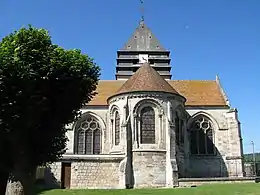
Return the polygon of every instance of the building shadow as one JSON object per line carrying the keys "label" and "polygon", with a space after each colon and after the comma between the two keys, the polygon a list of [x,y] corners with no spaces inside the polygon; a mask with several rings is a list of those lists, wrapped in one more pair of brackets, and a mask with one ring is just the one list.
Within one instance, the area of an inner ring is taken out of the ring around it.
{"label": "building shadow", "polygon": [[195,178],[209,178],[224,177],[228,177],[229,175],[228,169],[225,161],[222,156],[220,152],[211,139],[207,138],[206,134],[205,136],[206,138],[206,142],[213,146],[214,154],[206,155],[200,154],[198,155],[194,154],[190,154],[189,157],[189,162],[190,160],[189,166],[188,177]]}
{"label": "building shadow", "polygon": [[[125,185],[126,189],[130,189],[134,188],[135,184],[134,174],[133,167],[133,139],[132,134],[133,130],[132,127],[131,120],[129,120],[126,125],[126,136],[127,142],[126,147],[127,155],[126,162],[125,177],[125,181],[126,181]],[[130,113],[128,106],[127,105],[125,112],[126,110],[126,115],[127,117]]]}
{"label": "building shadow", "polygon": [[[185,165],[187,166],[185,173],[181,174],[183,177],[190,178],[209,178],[226,177],[230,177],[227,165],[227,159],[224,159],[220,151],[216,146],[214,142],[217,138],[216,135],[216,131],[218,125],[214,123],[214,121],[207,116],[203,114],[198,115],[190,118],[187,125],[187,141],[189,144],[188,151],[189,149],[189,154],[184,156],[189,159],[183,159],[189,162]],[[219,144],[220,149],[225,150],[225,145]],[[237,177],[239,174],[238,172],[239,168],[237,164]],[[235,164],[231,166],[236,166]],[[231,176],[236,176],[235,174]]]}
{"label": "building shadow", "polygon": [[40,194],[46,191],[52,190],[55,189],[61,189],[61,183],[57,181],[57,180],[49,167],[40,168],[43,169],[40,172],[40,176],[37,177],[35,183],[36,194]]}

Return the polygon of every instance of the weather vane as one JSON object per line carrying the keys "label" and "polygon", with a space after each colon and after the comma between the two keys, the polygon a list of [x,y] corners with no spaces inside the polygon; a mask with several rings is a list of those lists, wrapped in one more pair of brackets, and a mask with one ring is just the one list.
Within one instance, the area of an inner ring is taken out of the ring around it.
{"label": "weather vane", "polygon": [[144,21],[144,1],[142,0],[140,0],[141,6],[141,10],[140,8],[141,12],[141,21]]}

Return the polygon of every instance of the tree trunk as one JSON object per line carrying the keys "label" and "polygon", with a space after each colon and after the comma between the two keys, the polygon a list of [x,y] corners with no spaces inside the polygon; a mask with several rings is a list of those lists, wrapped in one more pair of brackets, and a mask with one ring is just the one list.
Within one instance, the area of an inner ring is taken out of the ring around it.
{"label": "tree trunk", "polygon": [[11,175],[7,184],[6,194],[4,195],[35,195],[35,189],[34,187],[36,168],[31,171],[25,171],[21,169],[17,168],[15,169],[14,169]]}
{"label": "tree trunk", "polygon": [[5,171],[1,170],[0,173],[0,194],[4,194],[3,195],[6,193],[6,188],[9,175],[9,173]]}

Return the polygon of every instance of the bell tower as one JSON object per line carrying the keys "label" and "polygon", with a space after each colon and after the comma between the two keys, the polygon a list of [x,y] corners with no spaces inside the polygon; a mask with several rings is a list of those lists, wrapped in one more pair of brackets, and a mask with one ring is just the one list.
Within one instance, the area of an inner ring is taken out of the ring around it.
{"label": "bell tower", "polygon": [[123,48],[117,51],[117,55],[116,76],[115,74],[116,80],[126,80],[134,74],[137,70],[143,63],[148,62],[165,80],[170,80],[172,75],[170,74],[171,69],[170,60],[171,62],[170,55],[170,51],[164,49],[161,45],[159,41],[154,35],[144,22],[144,17],[140,21],[138,26],[133,34],[126,44],[125,44]]}

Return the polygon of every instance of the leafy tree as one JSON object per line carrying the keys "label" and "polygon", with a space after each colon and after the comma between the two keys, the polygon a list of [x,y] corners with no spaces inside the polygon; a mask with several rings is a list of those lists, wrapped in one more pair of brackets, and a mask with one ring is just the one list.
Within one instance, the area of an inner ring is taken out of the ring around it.
{"label": "leafy tree", "polygon": [[[244,154],[244,161],[247,162],[253,162],[253,157],[254,159],[253,154],[254,153],[247,153],[249,154]],[[260,153],[255,153],[255,156],[256,162],[260,162]]]}
{"label": "leafy tree", "polygon": [[[72,122],[76,119],[79,113],[79,109],[91,99],[94,94],[100,73],[99,67],[87,55],[83,55],[80,50],[66,50],[56,45],[52,44],[51,38],[46,30],[34,28],[30,26],[27,28],[23,28],[5,37],[0,43],[0,120],[0,141],[4,144],[0,150],[7,158],[1,164],[4,168],[1,173],[9,172],[12,176],[10,185],[15,184],[16,188],[10,188],[13,194],[32,194],[32,187],[35,177],[35,171],[37,166],[53,162],[60,158],[66,149],[65,124]],[[0,183],[8,178],[0,178]]]}

